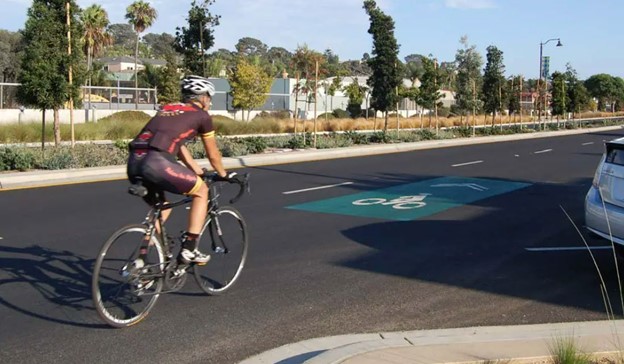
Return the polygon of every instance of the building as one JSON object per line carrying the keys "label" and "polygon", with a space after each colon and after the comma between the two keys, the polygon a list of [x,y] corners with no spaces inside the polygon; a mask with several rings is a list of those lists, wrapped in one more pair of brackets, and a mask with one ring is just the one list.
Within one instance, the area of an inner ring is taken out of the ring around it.
{"label": "building", "polygon": [[[112,73],[134,71],[135,61],[133,57],[125,56],[118,57],[106,57],[98,59],[96,62],[104,64],[104,70]],[[166,61],[162,60],[152,59],[148,59],[140,58],[137,62],[137,70],[140,71],[145,69],[145,65],[148,64],[158,68],[166,66]]]}

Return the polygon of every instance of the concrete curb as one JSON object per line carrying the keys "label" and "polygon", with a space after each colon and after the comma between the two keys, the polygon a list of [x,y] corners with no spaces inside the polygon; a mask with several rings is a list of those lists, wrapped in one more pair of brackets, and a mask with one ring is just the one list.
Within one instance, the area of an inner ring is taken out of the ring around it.
{"label": "concrete curb", "polygon": [[[543,138],[617,130],[622,129],[621,125],[608,127],[540,132],[521,134],[436,140],[407,143],[356,146],[356,147],[313,150],[314,149],[277,152],[231,158],[224,158],[224,165],[226,169],[282,164],[363,156],[403,152],[418,150],[510,141]],[[64,184],[83,183],[125,179],[126,175],[125,166],[112,166],[67,170],[16,172],[0,173],[0,191],[5,190],[42,187]],[[209,167],[208,160],[199,160],[200,165]]]}
{"label": "concrete curb", "polygon": [[412,331],[372,334],[345,335],[308,340],[283,346],[244,360],[240,364],[262,364],[269,363],[292,364],[298,363],[317,364],[421,363],[453,363],[482,362],[488,360],[510,360],[526,362],[534,362],[552,355],[551,351],[557,340],[574,339],[575,347],[586,353],[613,353],[623,349],[624,321],[600,321],[511,326],[494,326]]}

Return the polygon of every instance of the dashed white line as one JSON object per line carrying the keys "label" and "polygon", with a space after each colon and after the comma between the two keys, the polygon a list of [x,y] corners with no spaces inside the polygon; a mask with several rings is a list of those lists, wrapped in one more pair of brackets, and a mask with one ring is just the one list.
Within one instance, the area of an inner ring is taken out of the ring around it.
{"label": "dashed white line", "polygon": [[474,161],[465,163],[455,164],[451,166],[453,167],[460,167],[470,165],[478,164],[484,162],[481,160],[477,161]]}
{"label": "dashed white line", "polygon": [[594,144],[594,142],[587,142],[582,144],[583,146],[590,145]]}
{"label": "dashed white line", "polygon": [[534,152],[534,154],[541,154],[551,152],[554,150],[552,149],[547,149],[543,150]]}
{"label": "dashed white line", "polygon": [[[543,247],[541,248],[525,248],[525,250],[532,252],[557,251],[581,251],[589,249],[585,247]],[[603,250],[612,249],[612,246],[595,246],[591,247],[588,248],[593,250]]]}
{"label": "dashed white line", "polygon": [[342,186],[349,185],[353,184],[355,182],[345,182],[343,183],[323,186],[312,188],[297,190],[293,191],[283,192],[284,195],[287,195],[299,193],[312,191],[330,188]]}

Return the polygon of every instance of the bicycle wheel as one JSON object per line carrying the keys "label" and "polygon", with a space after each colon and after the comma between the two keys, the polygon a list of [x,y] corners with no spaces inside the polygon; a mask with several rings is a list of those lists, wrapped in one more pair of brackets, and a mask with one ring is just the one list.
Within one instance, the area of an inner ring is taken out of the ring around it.
{"label": "bicycle wheel", "polygon": [[202,233],[205,242],[200,246],[211,255],[211,260],[204,266],[194,265],[194,273],[197,283],[204,292],[210,295],[218,295],[223,293],[231,287],[239,277],[246,260],[248,248],[248,240],[245,221],[237,210],[230,206],[218,209],[215,215],[209,216],[204,226]]}
{"label": "bicycle wheel", "polygon": [[144,261],[138,260],[139,250],[146,233],[146,227],[142,225],[130,225],[120,229],[111,236],[102,248],[97,258],[92,279],[92,295],[95,307],[100,317],[111,326],[119,328],[130,326],[139,322],[146,317],[156,302],[163,287],[162,274],[165,259],[162,245],[156,235],[152,236],[147,255]]}

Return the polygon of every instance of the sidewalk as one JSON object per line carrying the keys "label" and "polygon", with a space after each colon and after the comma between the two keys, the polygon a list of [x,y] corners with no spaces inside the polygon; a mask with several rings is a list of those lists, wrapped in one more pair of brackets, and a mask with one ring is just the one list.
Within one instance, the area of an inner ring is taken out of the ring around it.
{"label": "sidewalk", "polygon": [[621,360],[624,356],[616,352],[624,349],[624,320],[606,321],[506,326],[479,327],[352,335],[337,336],[308,340],[283,346],[244,360],[239,364],[266,364],[270,363],[289,364],[359,364],[390,363],[394,364],[407,363],[431,364],[438,363],[483,363],[489,361],[503,361],[503,363],[548,363],[552,348],[556,348],[557,341],[574,340],[574,347],[584,353],[594,353],[599,358],[609,358]]}
{"label": "sidewalk", "polygon": [[[611,126],[609,127],[541,132],[495,136],[435,140],[406,143],[353,146],[355,147],[328,149],[286,150],[276,152],[222,159],[226,169],[282,164],[372,155],[448,147],[529,139],[553,137],[568,135],[620,130],[622,126]],[[0,173],[0,191],[24,188],[32,188],[68,184],[94,182],[114,180],[122,180],[126,178],[125,166],[112,166],[67,170],[12,172]],[[209,168],[210,166],[207,160],[198,160],[199,164]]]}

